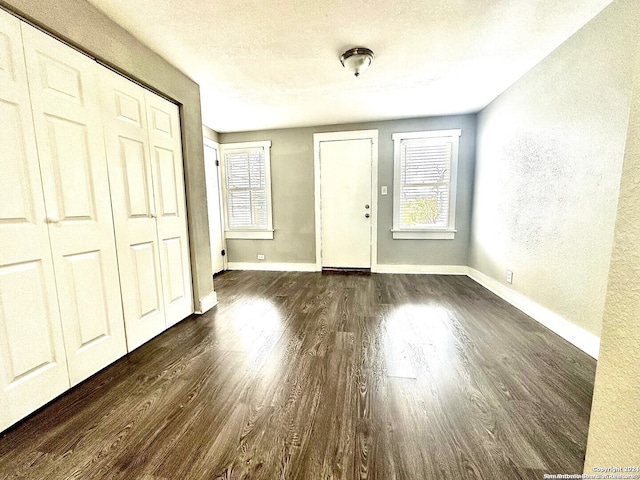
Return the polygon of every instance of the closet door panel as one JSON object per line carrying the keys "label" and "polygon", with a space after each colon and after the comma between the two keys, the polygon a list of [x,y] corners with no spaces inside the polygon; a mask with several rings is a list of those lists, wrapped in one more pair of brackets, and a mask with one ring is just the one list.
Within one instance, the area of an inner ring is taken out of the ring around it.
{"label": "closet door panel", "polygon": [[47,226],[31,113],[19,20],[0,10],[0,173],[0,283],[0,430],[4,429],[57,396],[69,387],[69,383]]}
{"label": "closet door panel", "polygon": [[100,87],[114,219],[128,348],[129,352],[166,329],[158,240],[156,226],[156,214],[149,148],[144,89],[115,73],[105,69],[100,71]]}
{"label": "closet door panel", "polygon": [[104,262],[101,251],[91,251],[65,256],[66,266],[64,274],[71,284],[70,288],[73,293],[73,302],[71,306],[73,317],[71,324],[78,329],[76,333],[76,349],[80,350],[90,348],[96,343],[110,340],[111,333],[109,322],[109,313],[108,296],[106,290],[104,270],[105,270]]}
{"label": "closet door panel", "polygon": [[173,238],[164,238],[162,242],[163,252],[163,260],[164,270],[167,300],[169,303],[180,302],[187,294],[187,290],[186,281],[184,273],[185,268],[184,261],[184,248],[181,237],[175,237]]}
{"label": "closet door panel", "polygon": [[97,84],[98,66],[95,62],[36,29],[23,23],[22,29],[38,151],[42,176],[67,358],[71,383],[76,384],[126,353],[126,347],[107,170]]}
{"label": "closet door panel", "polygon": [[159,242],[162,250],[161,257],[162,278],[166,312],[167,325],[171,326],[193,313],[191,281],[186,209],[181,137],[180,130],[179,110],[177,106],[146,90],[145,95],[151,150],[151,159],[158,227]]}

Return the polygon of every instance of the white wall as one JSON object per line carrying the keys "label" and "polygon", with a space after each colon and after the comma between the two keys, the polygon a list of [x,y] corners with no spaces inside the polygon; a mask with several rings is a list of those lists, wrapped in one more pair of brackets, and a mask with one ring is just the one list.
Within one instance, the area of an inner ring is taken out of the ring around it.
{"label": "white wall", "polygon": [[640,466],[640,245],[640,51],[636,59],[635,90],[623,170],[611,265],[605,307],[600,355],[597,368],[584,473],[594,473],[595,466]]}
{"label": "white wall", "polygon": [[513,290],[596,336],[600,334],[623,156],[629,116],[637,16],[634,0],[617,0],[504,93],[479,114],[475,184],[469,266],[504,284],[506,268],[514,271]]}

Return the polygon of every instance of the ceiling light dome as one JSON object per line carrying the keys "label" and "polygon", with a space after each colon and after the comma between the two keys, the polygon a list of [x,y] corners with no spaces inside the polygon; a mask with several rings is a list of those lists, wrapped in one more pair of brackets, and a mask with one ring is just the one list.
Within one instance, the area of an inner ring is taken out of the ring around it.
{"label": "ceiling light dome", "polygon": [[372,50],[362,47],[357,47],[349,50],[342,54],[340,60],[343,66],[357,77],[362,73],[368,69],[374,59],[374,54]]}

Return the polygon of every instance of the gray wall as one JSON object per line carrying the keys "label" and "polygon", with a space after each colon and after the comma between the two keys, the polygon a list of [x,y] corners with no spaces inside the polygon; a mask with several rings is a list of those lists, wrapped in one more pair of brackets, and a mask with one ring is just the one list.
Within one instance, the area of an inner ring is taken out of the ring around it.
{"label": "gray wall", "polygon": [[470,266],[504,284],[506,268],[514,271],[514,280],[511,288],[595,335],[600,334],[622,164],[630,107],[633,59],[636,53],[635,37],[638,33],[635,0],[614,2],[481,112],[478,118],[478,140]]}
{"label": "gray wall", "polygon": [[[378,196],[378,264],[438,265],[467,265],[467,255],[469,240],[475,147],[476,115],[456,116],[412,119],[304,128],[219,134],[220,143],[267,140],[272,141],[271,154],[273,219],[275,232],[273,240],[227,240],[229,262],[257,262],[257,254],[266,254],[266,263],[315,263],[314,165],[313,134],[322,132],[379,129],[379,185],[389,186],[387,196]],[[462,129],[459,153],[458,195],[456,210],[456,227],[458,231],[455,240],[393,240],[390,229],[392,225],[393,175],[393,133],[425,130],[454,129]]]}
{"label": "gray wall", "polygon": [[204,125],[202,127],[202,132],[204,137],[210,140],[217,142],[219,141],[219,136],[218,132],[215,131],[208,127]]}
{"label": "gray wall", "polygon": [[129,33],[87,2],[80,0],[35,1],[31,0],[0,0],[0,6],[12,11],[132,78],[181,104],[182,133],[188,213],[188,220],[195,308],[200,310],[200,301],[213,292],[206,198],[202,135],[202,125],[199,86],[181,72],[145,46]]}

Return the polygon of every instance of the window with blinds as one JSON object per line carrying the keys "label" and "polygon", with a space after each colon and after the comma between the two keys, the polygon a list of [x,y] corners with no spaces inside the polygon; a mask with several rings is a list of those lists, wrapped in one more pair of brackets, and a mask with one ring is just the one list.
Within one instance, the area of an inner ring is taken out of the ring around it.
{"label": "window with blinds", "polygon": [[460,130],[417,132],[394,134],[394,238],[436,238],[443,239],[454,238],[455,230],[455,181],[457,177],[457,161]]}
{"label": "window with blinds", "polygon": [[[272,238],[270,179],[270,142],[252,142],[250,143],[228,144],[221,146],[222,152],[224,175],[224,187],[226,234],[226,238]],[[267,237],[259,232],[268,232]]]}

